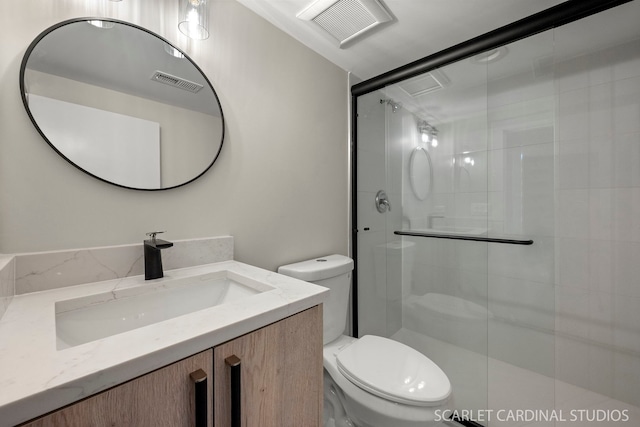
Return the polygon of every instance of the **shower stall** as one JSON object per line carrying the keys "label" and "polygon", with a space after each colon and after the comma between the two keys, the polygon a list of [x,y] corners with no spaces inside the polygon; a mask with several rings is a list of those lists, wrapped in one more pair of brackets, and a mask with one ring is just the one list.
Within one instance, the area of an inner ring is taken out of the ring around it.
{"label": "shower stall", "polygon": [[640,425],[640,1],[570,1],[353,87],[353,254],[355,259],[353,321],[354,335],[379,335],[398,340],[424,353],[441,367],[451,380],[454,395],[452,416],[485,426]]}

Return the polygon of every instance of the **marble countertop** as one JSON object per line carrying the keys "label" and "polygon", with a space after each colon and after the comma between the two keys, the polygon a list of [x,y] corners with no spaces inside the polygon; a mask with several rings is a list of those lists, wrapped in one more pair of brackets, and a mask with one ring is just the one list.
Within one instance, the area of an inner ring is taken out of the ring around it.
{"label": "marble countertop", "polygon": [[154,282],[224,270],[228,270],[270,285],[275,289],[257,294],[246,299],[209,308],[116,335],[61,350],[56,349],[55,301],[63,300],[140,286],[145,283],[143,275],[14,296],[0,322],[0,426],[13,426],[184,358],[319,304],[328,296],[328,289],[235,261],[226,261],[199,266],[165,271],[165,277]]}

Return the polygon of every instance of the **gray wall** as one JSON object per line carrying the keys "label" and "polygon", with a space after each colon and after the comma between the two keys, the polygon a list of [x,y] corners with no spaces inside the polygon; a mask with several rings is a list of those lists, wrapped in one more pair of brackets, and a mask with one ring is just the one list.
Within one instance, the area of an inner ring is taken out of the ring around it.
{"label": "gray wall", "polygon": [[[234,235],[237,260],[272,269],[284,263],[329,253],[348,253],[348,74],[282,32],[233,0],[217,0],[211,4],[210,39],[192,42],[177,31],[177,5],[175,0],[128,0],[120,2],[75,0],[0,2],[0,36],[3,54],[0,58],[0,253],[41,251],[142,242],[146,231],[167,230],[167,240],[220,235]],[[105,16],[124,20],[146,27],[184,49],[206,73],[220,97],[228,129],[222,153],[214,167],[200,179],[184,187],[162,192],[145,192],[122,189],[99,181],[74,168],[50,149],[32,125],[22,105],[18,88],[19,66],[28,44],[44,29],[62,20],[85,16]]]}

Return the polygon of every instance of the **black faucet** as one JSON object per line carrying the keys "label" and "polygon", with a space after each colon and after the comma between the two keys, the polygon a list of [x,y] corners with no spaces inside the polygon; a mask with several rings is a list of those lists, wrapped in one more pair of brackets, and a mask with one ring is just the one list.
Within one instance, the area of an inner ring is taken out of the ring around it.
{"label": "black faucet", "polygon": [[151,232],[146,234],[151,238],[143,241],[144,251],[145,273],[145,280],[157,279],[163,277],[163,269],[162,264],[161,249],[172,247],[174,243],[159,239],[156,239],[156,234],[162,233],[164,232]]}

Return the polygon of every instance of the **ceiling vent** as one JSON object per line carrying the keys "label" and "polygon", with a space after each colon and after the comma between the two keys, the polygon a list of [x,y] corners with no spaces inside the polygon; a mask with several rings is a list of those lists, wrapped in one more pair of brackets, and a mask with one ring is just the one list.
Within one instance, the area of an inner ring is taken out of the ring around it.
{"label": "ceiling vent", "polygon": [[164,72],[159,71],[155,71],[151,77],[151,80],[185,90],[193,93],[197,93],[201,89],[203,88],[203,85],[178,77],[169,74]]}
{"label": "ceiling vent", "polygon": [[403,91],[412,97],[416,97],[439,90],[450,85],[450,79],[441,71],[436,69],[432,71],[411,79],[405,81],[398,84]]}
{"label": "ceiling vent", "polygon": [[351,41],[367,32],[372,30],[379,25],[392,20],[392,16],[388,13],[378,0],[317,0],[296,16],[300,19],[314,22],[339,42],[340,48],[344,48]]}

